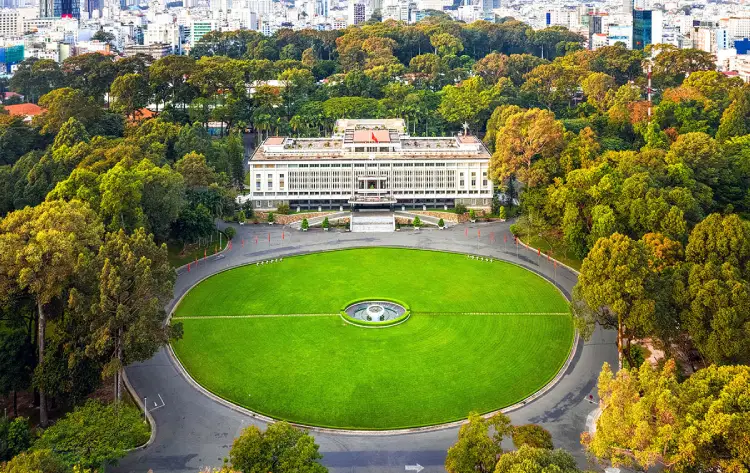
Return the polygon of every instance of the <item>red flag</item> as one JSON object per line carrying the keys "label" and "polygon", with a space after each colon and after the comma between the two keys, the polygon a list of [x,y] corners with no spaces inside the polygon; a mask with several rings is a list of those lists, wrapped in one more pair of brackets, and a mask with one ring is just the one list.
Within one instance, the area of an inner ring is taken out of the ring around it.
{"label": "red flag", "polygon": [[547,258],[549,262],[551,259],[550,254],[551,253],[547,252]]}
{"label": "red flag", "polygon": [[374,130],[371,134],[372,141],[376,142],[374,143],[379,143],[379,142],[374,132]]}
{"label": "red flag", "polygon": [[478,237],[481,237],[481,231],[482,230],[478,229]]}
{"label": "red flag", "polygon": [[188,272],[190,272],[190,263],[188,263],[187,266]]}
{"label": "red flag", "polygon": [[245,244],[244,239],[243,237],[241,241],[241,245],[244,249],[244,242]]}
{"label": "red flag", "polygon": [[541,249],[538,249],[538,256],[542,255],[541,254]]}
{"label": "red flag", "polygon": [[516,236],[514,236],[514,242],[517,246],[518,244],[518,237]]}
{"label": "red flag", "polygon": [[207,251],[204,247],[204,257],[205,259],[207,255]]}
{"label": "red flag", "polygon": [[196,267],[198,264],[198,259],[196,255],[195,262]]}
{"label": "red flag", "polygon": [[465,236],[468,236],[468,228],[469,227],[465,228]]}
{"label": "red flag", "polygon": [[258,238],[256,234],[255,239],[255,244],[258,244]]}
{"label": "red flag", "polygon": [[554,265],[555,269],[557,266],[557,262],[558,261],[554,260]]}
{"label": "red flag", "polygon": [[230,239],[229,244],[229,250],[233,249],[232,248],[232,242]]}
{"label": "red flag", "polygon": [[270,242],[271,237],[270,236],[270,231],[268,234],[268,241]]}
{"label": "red flag", "polygon": [[282,232],[282,240],[284,240],[285,236],[284,232]]}
{"label": "red flag", "polygon": [[504,234],[504,243],[507,243],[507,234],[508,233]]}

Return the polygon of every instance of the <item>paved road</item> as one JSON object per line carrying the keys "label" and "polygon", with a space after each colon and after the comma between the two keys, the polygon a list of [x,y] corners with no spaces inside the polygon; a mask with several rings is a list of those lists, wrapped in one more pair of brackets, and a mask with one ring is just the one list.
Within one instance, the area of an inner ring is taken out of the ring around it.
{"label": "paved road", "polygon": [[[147,398],[157,425],[155,442],[149,448],[129,454],[114,471],[146,473],[150,468],[156,473],[194,473],[204,466],[219,466],[227,455],[233,439],[249,424],[264,425],[249,416],[241,414],[210,399],[193,388],[179,373],[163,349],[149,361],[127,367],[127,373],[139,396]],[[517,254],[506,223],[479,223],[442,229],[370,234],[311,231],[305,233],[278,226],[254,225],[239,227],[233,248],[222,259],[210,259],[189,272],[181,270],[175,286],[175,297],[170,306],[198,280],[221,269],[252,261],[297,253],[353,247],[386,245],[447,250],[491,256],[518,263],[556,282],[562,291],[569,295],[576,280],[575,274],[561,267],[554,273],[552,265],[534,252],[521,248]],[[513,423],[539,423],[551,432],[556,445],[574,453],[580,465],[590,468],[579,444],[579,437],[585,426],[586,416],[597,407],[586,398],[592,393],[596,402],[596,381],[602,362],[616,363],[615,335],[609,331],[598,330],[589,342],[580,342],[574,359],[561,379],[549,392],[510,414]],[[404,472],[404,465],[418,463],[425,467],[425,473],[442,472],[446,451],[457,439],[457,427],[431,432],[384,436],[350,435],[313,433],[324,457],[323,462],[333,473]],[[504,243],[505,234],[509,241]]]}

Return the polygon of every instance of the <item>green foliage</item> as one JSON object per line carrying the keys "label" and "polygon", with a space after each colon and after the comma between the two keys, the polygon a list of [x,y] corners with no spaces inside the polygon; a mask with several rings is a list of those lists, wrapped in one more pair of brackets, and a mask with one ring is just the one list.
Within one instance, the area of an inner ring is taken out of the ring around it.
{"label": "green foliage", "polygon": [[276,213],[280,214],[281,215],[287,215],[291,214],[291,209],[289,205],[290,204],[281,204],[276,208]]}
{"label": "green foliage", "polygon": [[551,434],[545,429],[539,425],[535,424],[527,424],[525,425],[513,427],[512,437],[514,445],[518,450],[524,446],[535,448],[539,448],[551,450],[554,448]]}
{"label": "green foliage", "polygon": [[491,472],[497,463],[497,459],[503,452],[501,445],[503,438],[511,435],[513,431],[510,421],[504,414],[498,413],[487,420],[475,413],[471,413],[467,424],[462,425],[459,431],[457,442],[448,449],[445,465],[446,470],[450,473],[472,473],[478,471]]}
{"label": "green foliage", "polygon": [[60,457],[69,467],[79,465],[85,468],[97,469],[112,464],[125,455],[127,450],[141,445],[149,439],[149,427],[143,420],[142,415],[136,408],[121,404],[112,404],[106,405],[96,401],[88,401],[85,405],[78,407],[45,431],[35,445],[35,450],[50,450]]}
{"label": "green foliage", "polygon": [[507,219],[507,211],[505,206],[501,206],[498,211],[498,216],[499,218],[504,220]]}
{"label": "green foliage", "polygon": [[311,435],[284,422],[276,422],[268,426],[265,432],[254,426],[247,427],[233,443],[230,453],[230,460],[233,467],[238,469],[244,473],[322,473],[328,470],[318,462],[323,457],[318,451],[318,446]]}
{"label": "green foliage", "polygon": [[238,223],[245,223],[247,218],[246,219],[246,214],[244,210],[242,210],[238,213],[237,218]]}
{"label": "green foliage", "polygon": [[683,382],[679,381],[674,361],[669,360],[659,369],[648,363],[643,363],[639,369],[621,370],[615,375],[606,363],[599,377],[599,390],[603,411],[597,422],[596,433],[592,436],[585,434],[582,439],[589,452],[614,464],[646,469],[656,466],[667,466],[677,472],[731,470],[744,467],[748,461],[743,438],[748,434],[748,407],[738,400],[746,397],[749,389],[750,369],[746,366],[712,366],[699,370]]}
{"label": "green foliage", "polygon": [[301,225],[301,229],[304,230],[308,230],[309,226],[309,222],[308,222],[307,218],[303,218]]}
{"label": "green foliage", "polygon": [[5,462],[27,450],[32,446],[32,434],[30,425],[28,419],[21,417],[17,417],[12,420],[5,417],[0,420],[0,462]]}
{"label": "green foliage", "polygon": [[465,205],[461,203],[457,203],[459,204],[456,204],[454,209],[457,214],[461,215],[466,213],[467,211],[467,209]]}
{"label": "green foliage", "polygon": [[234,227],[229,226],[224,229],[223,232],[228,240],[232,240],[236,234],[236,231]]}
{"label": "green foliage", "polygon": [[417,214],[413,220],[412,225],[416,228],[418,228],[422,226],[422,223],[420,218]]}
{"label": "green foliage", "polygon": [[475,209],[470,209],[469,212],[469,219],[471,220],[475,220],[476,218],[476,214],[474,210]]}
{"label": "green foliage", "polygon": [[521,471],[524,473],[543,473],[547,472],[568,473],[581,473],[577,466],[576,461],[571,454],[563,450],[554,450],[546,448],[535,448],[529,445],[522,445],[517,451],[509,452],[501,455],[494,471],[496,473],[512,473]]}
{"label": "green foliage", "polygon": [[330,225],[328,217],[325,217],[323,220],[322,224],[322,228],[326,229],[329,228]]}
{"label": "green foliage", "polygon": [[0,472],[5,473],[71,473],[71,468],[63,462],[61,458],[50,449],[36,449],[33,451],[21,453],[5,464],[0,465]]}
{"label": "green foliage", "polygon": [[445,223],[443,218],[440,218],[438,222],[438,226],[442,228],[443,227],[445,226]]}
{"label": "green foliage", "polygon": [[270,223],[274,223],[274,214],[273,212],[269,212],[267,218],[267,222]]}

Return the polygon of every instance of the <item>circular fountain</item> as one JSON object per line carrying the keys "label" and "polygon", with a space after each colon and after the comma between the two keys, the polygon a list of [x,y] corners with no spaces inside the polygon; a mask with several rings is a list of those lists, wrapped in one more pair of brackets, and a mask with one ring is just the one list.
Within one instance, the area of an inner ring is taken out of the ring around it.
{"label": "circular fountain", "polygon": [[370,324],[385,325],[391,325],[387,322],[397,323],[408,317],[408,308],[401,304],[393,301],[377,300],[365,300],[351,303],[342,310],[342,315],[345,319],[358,325],[366,325]]}

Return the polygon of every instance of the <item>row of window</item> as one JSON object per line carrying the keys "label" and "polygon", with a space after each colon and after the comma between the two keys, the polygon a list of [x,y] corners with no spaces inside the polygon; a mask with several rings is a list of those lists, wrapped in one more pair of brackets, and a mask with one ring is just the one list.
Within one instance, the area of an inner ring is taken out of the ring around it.
{"label": "row of window", "polygon": [[[404,189],[415,188],[419,189],[432,188],[450,189],[456,187],[456,170],[438,170],[430,172],[421,170],[406,170],[393,173],[393,189]],[[346,171],[332,172],[300,172],[290,171],[289,176],[289,190],[325,189],[338,188],[343,186],[350,188],[352,180],[351,173]],[[469,179],[469,187],[476,188],[479,174],[475,171],[468,172],[458,172],[458,188],[466,188],[467,176]],[[278,173],[278,190],[283,191],[287,190],[286,174]],[[262,191],[262,173],[255,173],[255,192]],[[274,190],[274,173],[267,173],[266,190]],[[486,188],[489,184],[486,170],[481,175],[482,188]],[[356,175],[364,175],[364,172],[357,172]],[[383,187],[388,188],[387,182]]]}

